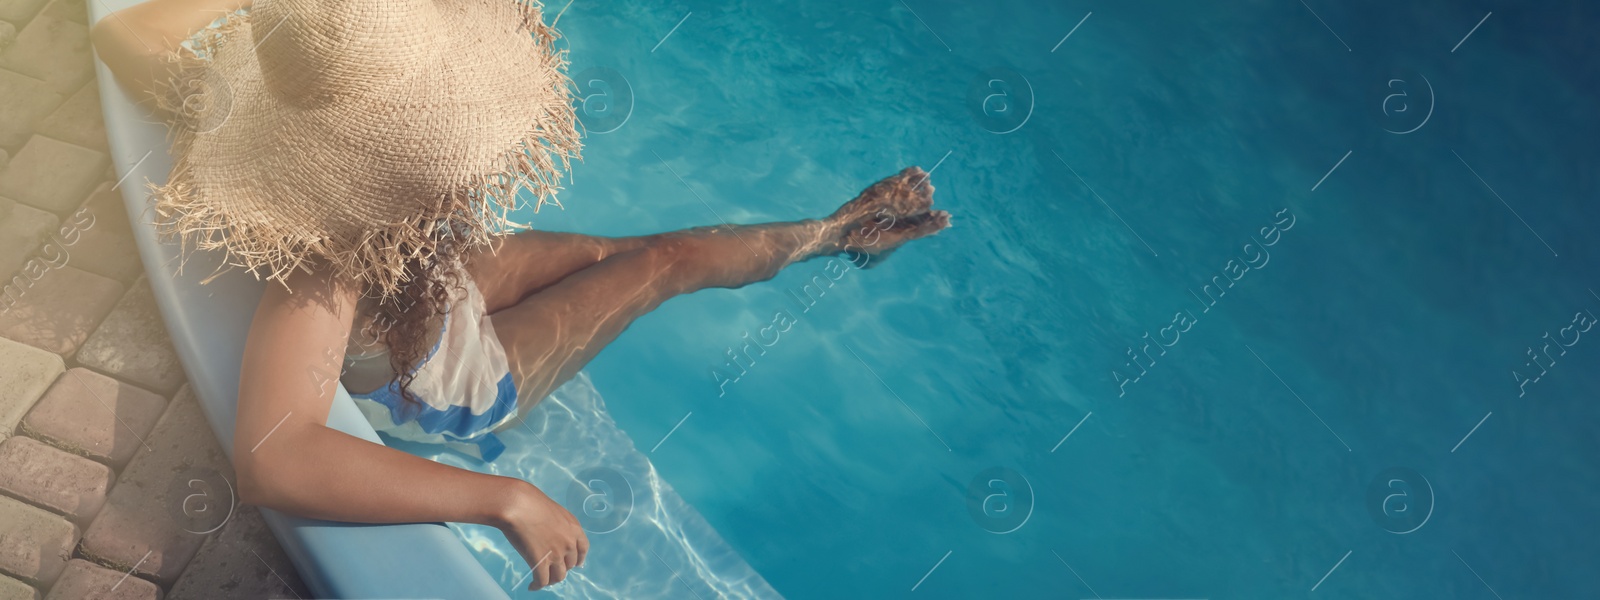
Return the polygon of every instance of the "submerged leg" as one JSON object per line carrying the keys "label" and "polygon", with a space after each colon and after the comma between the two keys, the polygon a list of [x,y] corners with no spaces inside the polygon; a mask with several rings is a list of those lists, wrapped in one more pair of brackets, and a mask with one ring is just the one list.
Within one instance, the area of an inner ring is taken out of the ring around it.
{"label": "submerged leg", "polygon": [[530,407],[573,376],[636,319],[674,296],[710,287],[736,287],[770,278],[786,265],[832,250],[824,245],[825,225],[818,220],[782,224],[724,227],[679,232],[639,248],[612,255],[490,316],[505,351],[518,389],[522,416],[526,416]]}
{"label": "submerged leg", "polygon": [[608,237],[530,230],[501,238],[494,250],[476,250],[468,267],[468,273],[484,297],[487,311],[492,313],[511,307],[523,299],[613,255],[642,247],[658,236],[624,237]]}

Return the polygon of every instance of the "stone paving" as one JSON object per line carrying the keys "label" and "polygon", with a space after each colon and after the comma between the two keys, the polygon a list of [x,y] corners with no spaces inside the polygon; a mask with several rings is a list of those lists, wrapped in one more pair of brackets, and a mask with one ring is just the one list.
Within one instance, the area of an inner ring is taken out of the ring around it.
{"label": "stone paving", "polygon": [[111,167],[94,76],[84,0],[0,0],[0,565],[0,600],[302,598],[310,595],[256,509],[232,501],[233,472],[188,387],[145,278]]}

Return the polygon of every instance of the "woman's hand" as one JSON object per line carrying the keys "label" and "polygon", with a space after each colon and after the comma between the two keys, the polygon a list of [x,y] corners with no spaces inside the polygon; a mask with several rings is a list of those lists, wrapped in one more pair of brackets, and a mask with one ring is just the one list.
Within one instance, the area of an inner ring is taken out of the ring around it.
{"label": "woman's hand", "polygon": [[512,494],[495,526],[500,529],[532,568],[533,580],[528,589],[534,590],[562,581],[569,570],[581,566],[586,556],[589,545],[586,535],[576,518],[568,511],[531,484],[522,482]]}
{"label": "woman's hand", "polygon": [[584,558],[588,543],[576,519],[525,480],[459,469],[353,436],[326,426],[338,386],[326,385],[339,376],[361,292],[356,281],[336,281],[329,266],[319,262],[309,270],[295,270],[284,284],[270,283],[263,292],[245,344],[236,412],[233,460],[241,502],[310,518],[366,523],[408,523],[449,522],[482,524],[501,528],[535,569],[539,586],[558,581]]}

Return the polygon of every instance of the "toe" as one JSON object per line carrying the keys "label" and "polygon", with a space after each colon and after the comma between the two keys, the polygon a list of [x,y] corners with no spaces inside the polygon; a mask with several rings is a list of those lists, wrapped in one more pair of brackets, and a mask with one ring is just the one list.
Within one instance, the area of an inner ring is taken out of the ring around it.
{"label": "toe", "polygon": [[917,190],[912,202],[914,212],[919,213],[923,213],[929,211],[933,202],[933,194],[935,190],[935,186],[929,180],[924,180]]}
{"label": "toe", "polygon": [[911,216],[904,219],[896,225],[903,225],[903,229],[897,227],[898,232],[908,241],[925,237],[938,233],[949,226],[949,214],[944,211],[934,211]]}
{"label": "toe", "polygon": [[902,170],[895,178],[898,185],[904,189],[909,189],[915,194],[916,188],[927,181],[928,174],[919,167],[913,166]]}

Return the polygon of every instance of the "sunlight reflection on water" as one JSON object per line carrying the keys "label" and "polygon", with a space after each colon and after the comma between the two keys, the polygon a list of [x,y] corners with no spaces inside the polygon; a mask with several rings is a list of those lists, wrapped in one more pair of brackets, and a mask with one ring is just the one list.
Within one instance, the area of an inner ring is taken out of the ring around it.
{"label": "sunlight reflection on water", "polygon": [[[391,440],[392,445],[438,462],[482,472],[519,477],[529,481],[573,512],[585,526],[591,546],[585,566],[570,573],[565,581],[546,590],[561,598],[776,598],[781,597],[658,474],[651,462],[617,426],[587,375],[582,373],[540,403],[522,426],[499,433],[508,450],[489,465],[457,452]],[[543,597],[526,591],[529,569],[497,528],[453,523],[449,525],[460,536],[482,565],[517,597]]]}

